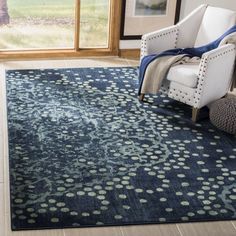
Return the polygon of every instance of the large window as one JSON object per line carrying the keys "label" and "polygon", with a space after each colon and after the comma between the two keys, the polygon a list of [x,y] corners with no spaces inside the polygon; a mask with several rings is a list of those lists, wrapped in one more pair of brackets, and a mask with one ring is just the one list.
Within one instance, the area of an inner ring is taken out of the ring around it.
{"label": "large window", "polygon": [[109,17],[110,7],[109,0],[81,0],[80,7],[81,5],[81,11],[80,15],[81,19],[80,24],[80,48],[89,48],[93,47],[98,48],[104,48],[108,47],[109,25]]}
{"label": "large window", "polygon": [[[0,12],[5,12],[4,14],[0,14],[0,51],[19,50],[32,50],[63,49],[98,48],[109,48],[109,28],[111,5],[112,0],[0,0]],[[8,15],[9,15],[9,22],[2,19]],[[8,9],[7,11],[6,5],[7,3]]]}
{"label": "large window", "polygon": [[75,22],[74,18],[75,6],[74,0],[7,0],[9,16],[10,16],[10,23],[2,26],[1,27],[0,48],[3,49],[34,49],[63,48],[73,48],[74,44],[74,26]]}

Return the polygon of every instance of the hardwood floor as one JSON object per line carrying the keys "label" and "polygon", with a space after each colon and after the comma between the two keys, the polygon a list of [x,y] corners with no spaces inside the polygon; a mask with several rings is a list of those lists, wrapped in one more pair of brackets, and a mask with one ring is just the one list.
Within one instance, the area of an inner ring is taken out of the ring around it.
{"label": "hardwood floor", "polygon": [[101,236],[99,235],[104,236],[123,236],[122,232],[121,227],[99,227],[97,228],[84,228],[77,230],[79,229],[66,229],[64,230],[65,236]]}
{"label": "hardwood floor", "polygon": [[215,222],[199,223],[179,224],[179,228],[183,236],[189,236],[187,235],[196,236],[200,235],[209,236],[213,235],[216,236],[223,236],[221,235],[230,236],[235,236],[235,229],[231,221],[225,221],[223,222]]}
{"label": "hardwood floor", "polygon": [[3,183],[0,183],[0,235],[4,235],[3,236],[5,235],[5,219],[6,217],[4,211],[4,187]]}
{"label": "hardwood floor", "polygon": [[133,66],[138,65],[138,61],[134,61],[110,57],[112,58],[90,59],[71,60],[27,61],[13,61],[5,62],[0,64],[0,236],[96,236],[174,236],[236,236],[236,221],[213,222],[205,223],[166,224],[149,225],[116,227],[108,227],[73,229],[24,231],[11,232],[10,227],[9,183],[8,163],[7,121],[6,114],[4,71],[6,69],[37,69],[41,68],[80,67],[100,67]]}
{"label": "hardwood floor", "polygon": [[143,236],[145,235],[150,236],[154,235],[167,236],[181,236],[181,233],[178,228],[176,224],[162,224],[158,225],[134,226],[121,227],[122,231],[124,236]]}

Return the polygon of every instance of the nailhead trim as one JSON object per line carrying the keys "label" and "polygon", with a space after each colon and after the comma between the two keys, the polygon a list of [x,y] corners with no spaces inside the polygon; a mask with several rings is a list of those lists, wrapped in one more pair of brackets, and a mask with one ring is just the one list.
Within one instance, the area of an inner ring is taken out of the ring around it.
{"label": "nailhead trim", "polygon": [[208,63],[213,60],[217,59],[227,54],[235,51],[235,48],[233,48],[223,52],[219,52],[214,55],[214,54],[210,56],[206,57],[204,57],[201,59],[199,72],[198,76],[198,80],[197,87],[194,97],[194,103],[195,107],[199,107],[200,100],[202,96],[202,94],[204,90],[204,85]]}
{"label": "nailhead trim", "polygon": [[175,44],[174,42],[175,46],[174,47],[176,48],[178,36],[179,30],[178,28],[162,33],[158,33],[155,35],[151,37],[145,36],[142,38],[141,43],[141,58],[147,55],[147,45],[148,41],[155,40],[153,39],[161,38],[161,37],[170,35],[177,32],[176,38],[175,40]]}
{"label": "nailhead trim", "polygon": [[194,102],[193,95],[174,88],[171,88],[168,93],[168,95],[169,97],[181,102],[182,102],[191,106],[193,106],[193,100]]}

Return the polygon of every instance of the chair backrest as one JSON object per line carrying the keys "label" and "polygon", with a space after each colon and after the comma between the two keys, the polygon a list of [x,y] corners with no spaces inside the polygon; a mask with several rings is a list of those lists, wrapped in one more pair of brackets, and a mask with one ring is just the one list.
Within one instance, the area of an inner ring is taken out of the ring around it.
{"label": "chair backrest", "polygon": [[236,12],[226,9],[208,6],[204,14],[194,46],[199,47],[197,46],[202,46],[213,41],[219,37],[227,30],[231,27],[236,24]]}

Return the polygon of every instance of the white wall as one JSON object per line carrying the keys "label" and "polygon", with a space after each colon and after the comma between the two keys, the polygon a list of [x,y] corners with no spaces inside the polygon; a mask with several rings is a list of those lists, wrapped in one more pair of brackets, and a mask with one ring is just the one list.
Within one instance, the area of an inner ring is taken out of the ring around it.
{"label": "white wall", "polygon": [[219,7],[231,9],[236,11],[236,0],[182,0],[181,8],[180,19],[184,18],[186,15],[190,13],[190,12],[201,4],[210,4],[208,5]]}
{"label": "white wall", "polygon": [[[200,5],[203,4],[208,4],[214,6],[226,8],[236,11],[236,0],[182,0],[180,16],[180,19],[182,19],[187,15],[194,9]],[[140,48],[140,40],[121,40],[120,43],[120,48],[123,49],[129,49]]]}
{"label": "white wall", "polygon": [[135,49],[140,48],[141,40],[120,40],[120,49]]}

